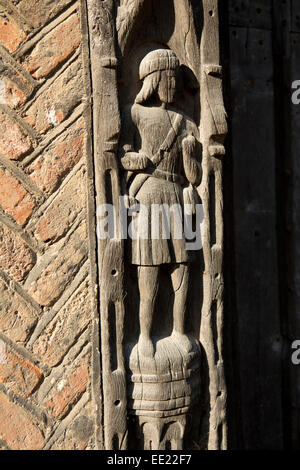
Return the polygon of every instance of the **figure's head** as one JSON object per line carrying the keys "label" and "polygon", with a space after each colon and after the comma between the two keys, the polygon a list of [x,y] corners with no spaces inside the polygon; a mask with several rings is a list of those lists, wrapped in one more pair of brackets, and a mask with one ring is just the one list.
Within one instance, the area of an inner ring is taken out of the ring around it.
{"label": "figure's head", "polygon": [[139,70],[140,79],[143,80],[143,85],[141,90],[136,99],[136,103],[142,103],[151,98],[154,94],[156,92],[161,102],[167,104],[173,103],[175,99],[176,87],[176,77],[179,67],[179,60],[173,51],[165,49],[158,49],[147,54],[141,62]]}

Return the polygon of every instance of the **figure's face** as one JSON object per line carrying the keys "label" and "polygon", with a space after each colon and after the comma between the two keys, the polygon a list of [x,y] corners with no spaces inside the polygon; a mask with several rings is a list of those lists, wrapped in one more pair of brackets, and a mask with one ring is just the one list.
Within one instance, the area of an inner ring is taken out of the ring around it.
{"label": "figure's face", "polygon": [[161,72],[161,78],[158,87],[158,94],[159,98],[163,104],[164,103],[169,104],[174,102],[175,100],[176,88],[176,71],[174,70],[166,70]]}

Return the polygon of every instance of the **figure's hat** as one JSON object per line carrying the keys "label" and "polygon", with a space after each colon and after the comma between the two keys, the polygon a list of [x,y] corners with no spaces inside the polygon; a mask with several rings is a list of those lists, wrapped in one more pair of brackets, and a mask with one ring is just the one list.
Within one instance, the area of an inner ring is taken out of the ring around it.
{"label": "figure's hat", "polygon": [[143,59],[140,64],[139,73],[141,80],[150,74],[157,71],[170,70],[176,70],[179,66],[179,61],[176,55],[173,51],[166,49],[159,49],[152,51],[146,55]]}

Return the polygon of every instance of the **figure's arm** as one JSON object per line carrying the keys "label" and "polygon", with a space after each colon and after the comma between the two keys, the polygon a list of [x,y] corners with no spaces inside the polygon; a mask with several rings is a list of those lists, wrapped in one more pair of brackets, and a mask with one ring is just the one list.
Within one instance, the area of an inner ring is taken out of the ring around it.
{"label": "figure's arm", "polygon": [[142,152],[136,152],[134,148],[134,142],[136,130],[136,125],[134,121],[132,116],[133,112],[132,107],[126,107],[122,114],[122,128],[120,142],[120,160],[121,166],[124,170],[129,171],[139,171],[147,168],[149,164],[149,160],[146,154]]}
{"label": "figure's arm", "polygon": [[198,186],[200,184],[202,176],[202,169],[200,164],[197,159],[197,156],[199,144],[195,137],[191,134],[183,139],[182,144],[183,159],[184,169],[186,177],[190,184],[194,186]]}
{"label": "figure's arm", "polygon": [[141,152],[137,153],[138,152],[126,152],[123,158],[121,158],[121,164],[123,169],[129,171],[136,171],[143,170],[147,168],[149,164],[149,160],[147,156],[147,155]]}

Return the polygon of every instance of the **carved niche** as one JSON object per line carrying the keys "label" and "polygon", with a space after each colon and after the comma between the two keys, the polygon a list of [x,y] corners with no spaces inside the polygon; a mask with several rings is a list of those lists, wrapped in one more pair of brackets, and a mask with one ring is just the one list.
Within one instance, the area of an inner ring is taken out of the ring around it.
{"label": "carved niche", "polygon": [[[222,94],[221,67],[219,63],[218,0],[87,0],[88,10],[93,107],[94,166],[97,222],[97,256],[99,283],[99,337],[102,389],[94,388],[94,393],[102,394],[102,427],[104,447],[108,449],[213,449],[226,448],[226,390],[223,365],[223,287],[222,264],[223,240],[222,209],[222,171],[223,143],[227,130]],[[104,218],[108,227],[105,237],[98,230]],[[194,237],[187,236],[187,226]],[[164,208],[169,209],[167,220],[164,212]]]}

